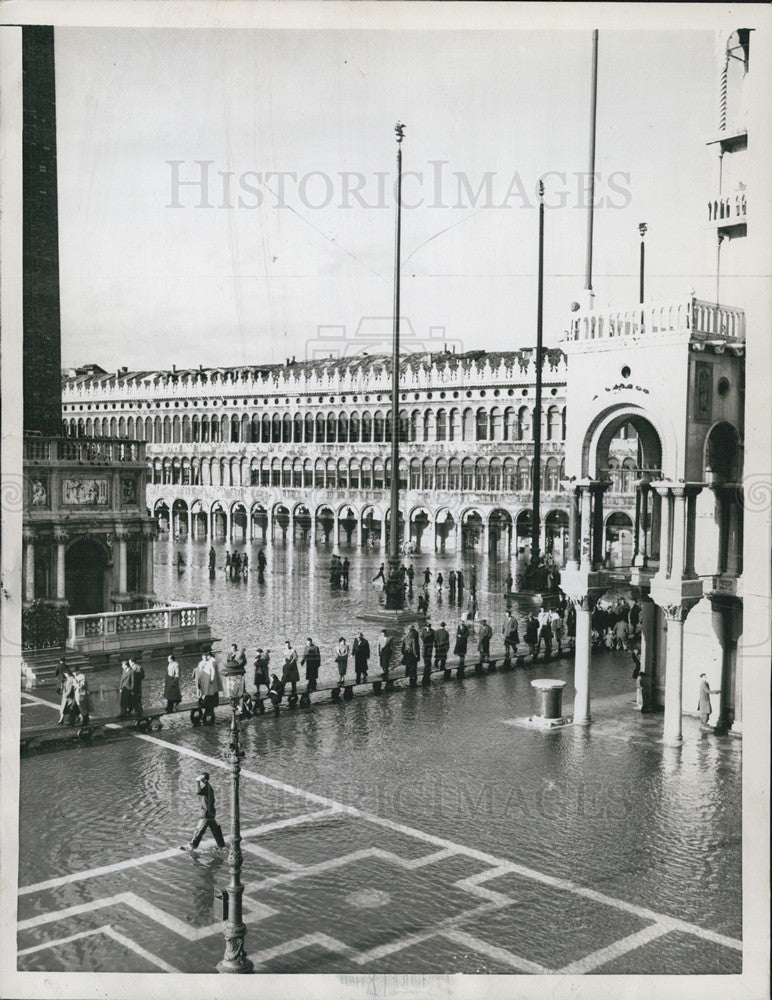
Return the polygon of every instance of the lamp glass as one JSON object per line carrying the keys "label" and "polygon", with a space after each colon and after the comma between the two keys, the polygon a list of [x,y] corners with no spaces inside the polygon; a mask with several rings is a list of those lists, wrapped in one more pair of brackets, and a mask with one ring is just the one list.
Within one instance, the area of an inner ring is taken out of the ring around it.
{"label": "lamp glass", "polygon": [[223,682],[228,699],[238,699],[243,695],[244,689],[245,677],[243,672],[235,673],[226,672],[223,673]]}

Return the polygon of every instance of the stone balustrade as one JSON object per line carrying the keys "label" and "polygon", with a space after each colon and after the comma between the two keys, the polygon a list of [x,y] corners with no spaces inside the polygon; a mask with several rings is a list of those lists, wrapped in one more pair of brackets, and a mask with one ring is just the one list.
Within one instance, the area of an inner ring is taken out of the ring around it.
{"label": "stone balustrade", "polygon": [[133,651],[171,646],[188,646],[208,641],[211,637],[206,606],[173,602],[154,602],[153,607],[88,615],[69,616],[67,646],[86,655],[101,654],[129,654]]}
{"label": "stone balustrade", "polygon": [[146,459],[145,442],[133,440],[104,438],[84,440],[67,437],[40,437],[32,435],[25,435],[23,457],[25,461],[51,463],[77,463],[85,465],[107,465],[115,463],[135,463],[144,464]]}
{"label": "stone balustrade", "polygon": [[570,341],[600,340],[610,338],[633,338],[674,333],[686,334],[696,339],[711,338],[734,340],[745,340],[745,315],[742,309],[723,306],[693,298],[672,303],[646,303],[623,309],[609,307],[602,309],[580,309],[572,315],[570,327],[566,339]]}

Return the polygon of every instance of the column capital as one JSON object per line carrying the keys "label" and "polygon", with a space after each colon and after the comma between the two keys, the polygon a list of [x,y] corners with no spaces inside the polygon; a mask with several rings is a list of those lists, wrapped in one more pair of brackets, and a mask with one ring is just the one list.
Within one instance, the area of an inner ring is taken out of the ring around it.
{"label": "column capital", "polygon": [[668,623],[681,623],[685,622],[689,612],[694,605],[691,603],[682,603],[679,602],[670,604],[658,604],[661,609]]}
{"label": "column capital", "polygon": [[127,538],[129,533],[128,528],[124,525],[119,523],[115,523],[113,527],[113,535],[117,541],[125,541]]}
{"label": "column capital", "polygon": [[28,544],[34,544],[37,539],[37,533],[35,529],[29,526],[24,525],[23,528],[23,540]]}
{"label": "column capital", "polygon": [[595,493],[600,493],[604,492],[610,488],[612,484],[610,479],[603,480],[588,480],[587,484],[590,490]]}
{"label": "column capital", "polygon": [[594,610],[600,595],[587,593],[589,594],[568,596],[568,600],[576,611],[592,612]]}
{"label": "column capital", "polygon": [[68,540],[70,536],[66,528],[60,527],[54,527],[53,534],[54,540],[59,544],[65,544]]}

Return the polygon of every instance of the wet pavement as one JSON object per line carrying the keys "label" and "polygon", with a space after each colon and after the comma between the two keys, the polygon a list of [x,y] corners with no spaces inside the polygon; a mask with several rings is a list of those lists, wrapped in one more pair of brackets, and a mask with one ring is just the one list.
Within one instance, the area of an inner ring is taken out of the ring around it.
{"label": "wet pavement", "polygon": [[[570,715],[573,697],[571,660],[419,687],[252,719],[242,724],[243,766],[241,801],[248,952],[261,972],[599,973],[733,973],[741,970],[741,745],[684,720],[686,745],[676,752],[661,745],[661,716],[636,713],[628,656],[605,653],[593,663],[593,725],[539,733],[523,721],[537,708],[531,678],[547,676],[567,680],[563,710]],[[19,968],[49,971],[212,971],[223,950],[221,927],[213,913],[214,889],[227,883],[227,859],[207,839],[196,856],[180,852],[197,820],[195,776],[210,770],[225,833],[229,823],[228,726],[194,729],[183,715],[166,718],[159,733],[108,732],[103,739],[31,750],[21,758]],[[382,557],[353,550],[350,590],[330,592],[328,555],[274,547],[264,585],[208,578],[205,544],[184,546],[187,567],[177,574],[173,544],[160,542],[155,587],[164,597],[208,602],[214,635],[253,647],[314,635],[323,650],[322,680],[335,676],[331,652],[340,633],[353,637],[357,614],[377,608],[382,595],[371,583]],[[500,633],[507,563],[478,559],[480,611]],[[55,691],[43,686],[22,697],[25,724],[54,721]],[[117,680],[107,671],[91,675],[98,713],[115,705]],[[459,612],[431,586],[430,616],[454,626]],[[413,558],[417,570],[449,571],[457,557],[433,555]],[[145,703],[161,702],[162,664],[149,665]],[[183,668],[183,693],[192,693],[188,661]],[[531,606],[526,598],[516,605],[521,617]]]}

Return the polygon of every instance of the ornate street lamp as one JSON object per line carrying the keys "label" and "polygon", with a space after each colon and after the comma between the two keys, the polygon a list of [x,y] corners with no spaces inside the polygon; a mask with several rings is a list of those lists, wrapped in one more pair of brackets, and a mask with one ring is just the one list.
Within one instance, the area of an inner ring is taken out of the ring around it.
{"label": "ornate street lamp", "polygon": [[244,888],[241,881],[242,855],[241,851],[239,794],[240,762],[243,752],[239,750],[237,716],[237,710],[245,689],[245,668],[229,660],[221,671],[225,692],[232,706],[230,752],[231,768],[231,833],[228,857],[230,877],[228,889],[228,917],[224,931],[225,941],[225,955],[217,967],[219,973],[249,974],[254,972],[253,964],[246,954],[244,944],[246,929],[242,919],[242,899]]}
{"label": "ornate street lamp", "polygon": [[640,258],[639,291],[639,299],[641,305],[644,301],[644,275],[645,253],[645,237],[647,230],[647,223],[641,222],[638,226],[639,233],[641,238],[640,243]]}
{"label": "ornate street lamp", "polygon": [[399,409],[399,371],[400,359],[399,350],[400,328],[400,262],[401,216],[402,144],[405,125],[398,121],[395,127],[397,146],[397,173],[394,275],[394,299],[392,368],[391,471],[389,571],[385,584],[386,608],[390,610],[400,610],[404,608],[404,595],[400,572],[400,559],[398,539],[399,521],[399,434],[400,428]]}

